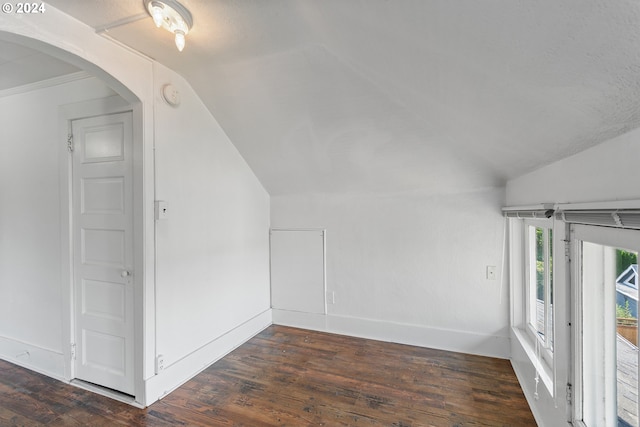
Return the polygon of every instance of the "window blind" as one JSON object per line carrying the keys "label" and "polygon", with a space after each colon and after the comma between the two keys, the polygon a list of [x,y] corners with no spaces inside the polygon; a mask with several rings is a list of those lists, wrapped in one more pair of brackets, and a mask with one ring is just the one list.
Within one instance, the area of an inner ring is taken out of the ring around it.
{"label": "window blind", "polygon": [[510,218],[533,219],[544,219],[551,218],[554,213],[553,205],[549,204],[544,204],[542,205],[529,206],[511,207],[506,207],[502,209],[504,216]]}
{"label": "window blind", "polygon": [[640,209],[618,209],[578,210],[560,210],[556,212],[556,219],[569,223],[603,226],[632,229],[640,229]]}

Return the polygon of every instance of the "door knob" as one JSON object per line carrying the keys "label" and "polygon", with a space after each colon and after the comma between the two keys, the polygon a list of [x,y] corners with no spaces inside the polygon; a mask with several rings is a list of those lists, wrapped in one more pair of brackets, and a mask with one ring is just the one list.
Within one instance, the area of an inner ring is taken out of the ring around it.
{"label": "door knob", "polygon": [[132,274],[129,271],[125,270],[124,269],[121,273],[121,277],[128,277]]}

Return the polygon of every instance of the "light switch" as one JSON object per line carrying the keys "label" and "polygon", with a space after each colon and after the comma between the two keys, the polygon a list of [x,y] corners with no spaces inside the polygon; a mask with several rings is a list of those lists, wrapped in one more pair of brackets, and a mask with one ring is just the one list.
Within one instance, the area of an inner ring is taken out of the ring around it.
{"label": "light switch", "polygon": [[486,278],[489,280],[496,280],[496,276],[497,272],[496,270],[496,266],[487,266],[486,274]]}
{"label": "light switch", "polygon": [[166,201],[155,201],[155,219],[158,220],[164,220],[168,218],[168,205]]}

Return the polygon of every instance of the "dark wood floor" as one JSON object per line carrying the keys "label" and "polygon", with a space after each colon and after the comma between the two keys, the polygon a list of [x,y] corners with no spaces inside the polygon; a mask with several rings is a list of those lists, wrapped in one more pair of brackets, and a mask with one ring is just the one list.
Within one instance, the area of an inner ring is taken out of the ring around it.
{"label": "dark wood floor", "polygon": [[0,361],[0,425],[95,426],[305,426],[516,426],[520,427],[536,425],[509,362],[503,360],[346,337],[273,325],[160,401],[143,411]]}

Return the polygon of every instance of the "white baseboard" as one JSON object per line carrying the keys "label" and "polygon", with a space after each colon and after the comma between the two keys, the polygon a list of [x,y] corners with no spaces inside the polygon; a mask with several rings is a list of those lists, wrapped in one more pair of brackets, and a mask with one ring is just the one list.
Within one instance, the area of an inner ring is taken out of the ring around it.
{"label": "white baseboard", "polygon": [[342,316],[315,314],[273,309],[273,324],[288,326],[390,342],[444,350],[506,359],[510,358],[510,341],[509,337],[479,334],[467,332],[434,328],[416,325]]}
{"label": "white baseboard", "polygon": [[17,365],[68,383],[68,379],[65,376],[65,370],[64,355],[59,352],[29,344],[13,339],[4,337],[0,337],[0,359],[10,362]]}
{"label": "white baseboard", "polygon": [[165,396],[226,355],[272,324],[272,309],[263,312],[237,327],[173,364],[156,375],[148,379],[145,384],[146,390],[146,407]]}

